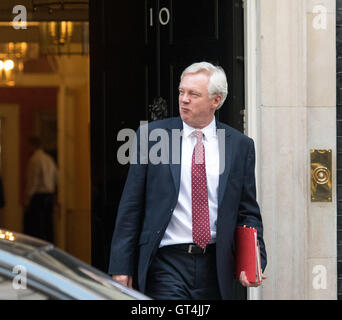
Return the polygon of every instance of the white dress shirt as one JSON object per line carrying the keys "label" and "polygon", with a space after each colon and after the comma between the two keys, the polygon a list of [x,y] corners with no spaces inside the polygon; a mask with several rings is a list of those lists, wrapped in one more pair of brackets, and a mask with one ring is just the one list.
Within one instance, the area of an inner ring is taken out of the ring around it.
{"label": "white dress shirt", "polygon": [[[159,247],[170,245],[185,243],[193,243],[192,234],[192,205],[191,178],[192,156],[194,147],[196,143],[196,137],[192,134],[196,129],[191,127],[183,122],[182,156],[181,159],[181,174],[179,194],[177,204]],[[218,140],[216,132],[216,123],[215,119],[206,127],[200,130],[203,132],[203,142],[205,150],[205,158],[207,182],[208,194],[209,216],[210,221],[211,239],[210,243],[216,242],[216,229],[218,198],[219,170],[219,151]]]}
{"label": "white dress shirt", "polygon": [[57,182],[57,169],[54,161],[52,157],[46,153],[41,149],[39,149],[34,152],[29,161],[27,175],[26,198],[26,205],[32,196],[37,193],[54,193],[56,188]]}

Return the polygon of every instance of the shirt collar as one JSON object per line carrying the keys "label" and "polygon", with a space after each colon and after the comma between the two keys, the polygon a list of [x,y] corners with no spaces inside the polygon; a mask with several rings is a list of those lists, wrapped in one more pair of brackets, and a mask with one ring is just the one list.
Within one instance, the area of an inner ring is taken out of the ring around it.
{"label": "shirt collar", "polygon": [[[215,117],[214,117],[211,123],[205,127],[199,130],[203,132],[204,138],[205,139],[207,139],[211,137],[216,136],[216,121]],[[196,129],[190,126],[183,121],[183,136],[185,137],[189,137],[192,133],[194,131],[200,129]]]}

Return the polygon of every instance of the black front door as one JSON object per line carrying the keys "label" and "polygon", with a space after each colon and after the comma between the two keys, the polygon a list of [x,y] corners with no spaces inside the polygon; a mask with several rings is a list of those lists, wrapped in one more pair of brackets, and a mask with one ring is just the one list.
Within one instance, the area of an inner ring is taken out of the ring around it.
{"label": "black front door", "polygon": [[221,65],[226,71],[229,88],[228,98],[216,116],[220,120],[242,131],[243,125],[241,111],[244,107],[243,20],[243,12],[241,0],[105,0],[90,0],[91,93],[91,130],[92,226],[92,264],[100,269],[107,271],[110,246],[118,206],[127,173],[128,167],[120,164],[117,158],[118,148],[124,143],[116,138],[120,130],[126,128],[137,129],[141,121],[149,121],[178,115],[178,87],[181,73],[185,67],[194,62],[207,61]]}

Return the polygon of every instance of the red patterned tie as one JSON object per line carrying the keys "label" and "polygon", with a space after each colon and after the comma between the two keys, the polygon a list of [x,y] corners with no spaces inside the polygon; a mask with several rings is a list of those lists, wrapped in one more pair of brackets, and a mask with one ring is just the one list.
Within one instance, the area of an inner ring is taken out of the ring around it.
{"label": "red patterned tie", "polygon": [[209,216],[208,195],[205,162],[205,149],[202,140],[203,132],[195,130],[193,133],[197,139],[197,142],[194,148],[192,159],[192,234],[194,243],[204,249],[211,239]]}

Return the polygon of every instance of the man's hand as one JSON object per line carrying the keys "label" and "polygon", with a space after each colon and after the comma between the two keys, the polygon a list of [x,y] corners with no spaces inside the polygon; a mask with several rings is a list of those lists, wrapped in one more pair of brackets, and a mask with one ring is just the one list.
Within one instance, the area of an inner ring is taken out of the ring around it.
{"label": "man's hand", "polygon": [[132,276],[124,275],[112,275],[113,280],[117,281],[118,282],[123,285],[128,286],[126,287],[132,288],[132,283],[133,279]]}
{"label": "man's hand", "polygon": [[[263,282],[257,283],[250,283],[247,279],[247,275],[246,277],[245,271],[243,271],[240,273],[240,277],[239,279],[241,284],[245,287],[258,287]],[[267,279],[267,277],[262,274],[262,280]]]}

